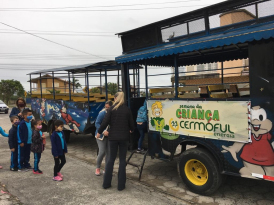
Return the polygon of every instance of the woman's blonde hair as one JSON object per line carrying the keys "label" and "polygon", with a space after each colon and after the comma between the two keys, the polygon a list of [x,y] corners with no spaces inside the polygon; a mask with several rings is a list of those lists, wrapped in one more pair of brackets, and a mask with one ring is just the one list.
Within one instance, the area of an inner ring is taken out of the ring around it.
{"label": "woman's blonde hair", "polygon": [[113,110],[117,110],[123,103],[124,105],[124,92],[117,92],[114,96],[115,100],[115,104],[113,105],[115,105],[113,109]]}

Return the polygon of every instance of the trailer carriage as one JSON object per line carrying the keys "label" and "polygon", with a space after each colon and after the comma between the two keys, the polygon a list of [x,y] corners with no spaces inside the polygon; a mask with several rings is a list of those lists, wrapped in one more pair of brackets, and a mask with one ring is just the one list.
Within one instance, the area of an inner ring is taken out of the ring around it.
{"label": "trailer carriage", "polygon": [[[118,34],[122,42],[123,54],[115,59],[121,66],[123,76],[122,83],[128,103],[132,110],[136,112],[145,99],[140,97],[140,89],[127,89],[134,83],[128,68],[133,65],[144,65],[145,92],[148,108],[148,152],[154,158],[173,160],[178,156],[178,172],[185,184],[193,191],[200,194],[209,195],[218,189],[227,174],[244,177],[274,181],[273,123],[274,119],[274,6],[274,0],[232,0],[217,4]],[[155,80],[157,76],[170,77],[170,85],[164,85],[160,79],[157,86],[149,86],[151,77]],[[167,67],[163,73],[152,74],[155,68]]]}
{"label": "trailer carriage", "polygon": [[[31,108],[36,119],[41,119],[43,122],[43,131],[51,132],[52,121],[58,119],[64,121],[64,131],[66,139],[68,142],[72,132],[77,134],[81,133],[88,134],[95,134],[95,121],[99,113],[104,107],[106,100],[114,100],[114,92],[117,92],[121,86],[121,75],[120,71],[121,67],[114,61],[105,61],[96,63],[58,68],[36,71],[28,74],[30,78]],[[85,78],[84,92],[77,92],[75,86],[75,79],[80,79]],[[112,93],[109,93],[108,80],[111,77],[115,77],[116,87],[112,89]],[[94,85],[94,79],[99,79],[100,85]],[[135,70],[139,70],[140,66],[132,66],[131,68]],[[96,88],[96,91],[95,91],[91,88]]]}

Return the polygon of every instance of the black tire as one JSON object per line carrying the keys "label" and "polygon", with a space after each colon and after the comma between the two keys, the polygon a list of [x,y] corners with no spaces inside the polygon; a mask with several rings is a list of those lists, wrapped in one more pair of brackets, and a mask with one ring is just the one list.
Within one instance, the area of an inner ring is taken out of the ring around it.
{"label": "black tire", "polygon": [[69,143],[70,139],[70,134],[71,132],[67,130],[62,131],[64,132],[66,143]]}
{"label": "black tire", "polygon": [[[221,174],[217,163],[213,156],[206,150],[202,148],[193,148],[185,151],[181,154],[178,164],[178,171],[183,181],[192,192],[203,195],[210,195],[214,193],[219,187],[222,183],[223,174]],[[199,166],[195,167],[197,164],[204,166]],[[186,174],[185,169],[188,169],[187,173]],[[199,172],[197,168],[197,167],[199,167]],[[198,182],[196,184],[192,182]],[[193,178],[188,178],[188,176]],[[202,172],[201,174],[201,170],[203,170]]]}
{"label": "black tire", "polygon": [[5,111],[5,114],[8,114],[8,111]]}

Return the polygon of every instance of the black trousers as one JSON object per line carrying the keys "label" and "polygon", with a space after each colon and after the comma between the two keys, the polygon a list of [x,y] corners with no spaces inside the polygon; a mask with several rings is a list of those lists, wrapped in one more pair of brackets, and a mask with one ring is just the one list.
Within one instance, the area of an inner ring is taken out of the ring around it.
{"label": "black trousers", "polygon": [[60,155],[62,156],[58,156],[58,158],[56,158],[54,157],[55,164],[54,169],[54,176],[57,176],[57,173],[61,171],[62,168],[66,162],[66,160],[65,155]]}
{"label": "black trousers", "polygon": [[108,158],[107,163],[105,169],[104,179],[103,184],[103,188],[109,188],[111,185],[113,170],[114,163],[117,155],[118,150],[119,148],[119,161],[118,180],[118,190],[121,190],[125,188],[126,178],[126,156],[128,145],[128,141],[110,141],[109,139],[108,148]]}

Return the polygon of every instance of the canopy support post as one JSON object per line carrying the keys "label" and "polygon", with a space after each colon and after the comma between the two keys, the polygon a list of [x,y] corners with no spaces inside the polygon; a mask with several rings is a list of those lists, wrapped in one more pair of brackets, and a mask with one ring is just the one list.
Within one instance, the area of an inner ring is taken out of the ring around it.
{"label": "canopy support post", "polygon": [[117,90],[118,88],[117,92],[119,92],[120,82],[120,73],[118,69],[118,73],[117,84],[118,87]]}
{"label": "canopy support post", "polygon": [[54,79],[54,72],[52,70],[52,79],[53,93],[53,98],[55,101],[55,92]]}
{"label": "canopy support post", "polygon": [[224,70],[223,65],[223,60],[221,63],[221,83],[224,84],[224,80],[223,77],[224,73],[223,68]]}
{"label": "canopy support post", "polygon": [[147,66],[147,62],[145,59],[145,83],[146,95],[146,99],[148,99],[148,75]]}
{"label": "canopy support post", "polygon": [[179,75],[178,77],[179,72],[178,71],[177,56],[175,56],[174,59],[174,63],[175,77],[174,75],[175,81],[175,99],[179,98],[178,97],[178,86],[179,84],[178,79]]}
{"label": "canopy support post", "polygon": [[106,102],[108,99],[108,88],[107,75],[107,68],[105,68],[105,90],[106,98]]}
{"label": "canopy support post", "polygon": [[122,84],[122,89],[125,93],[125,99],[127,102],[128,107],[130,107],[130,82],[128,69],[128,65],[126,62],[125,64],[121,64],[121,68]]}
{"label": "canopy support post", "polygon": [[[69,90],[69,99],[71,102],[71,85],[70,76],[70,72],[68,72],[68,80],[69,86],[68,84]],[[74,84],[73,87],[74,89]]]}
{"label": "canopy support post", "polygon": [[41,97],[42,99],[42,81],[41,72],[40,74],[40,85]]}
{"label": "canopy support post", "polygon": [[32,86],[31,77],[31,73],[30,75],[30,95],[32,95]]}
{"label": "canopy support post", "polygon": [[102,78],[101,69],[100,72],[100,94],[102,94],[102,81],[101,76]]}
{"label": "canopy support post", "polygon": [[[90,106],[89,92],[89,73],[87,68],[86,75],[87,83],[87,87],[88,101],[88,107],[90,107],[89,104]],[[89,109],[89,111],[90,111],[90,110]]]}

